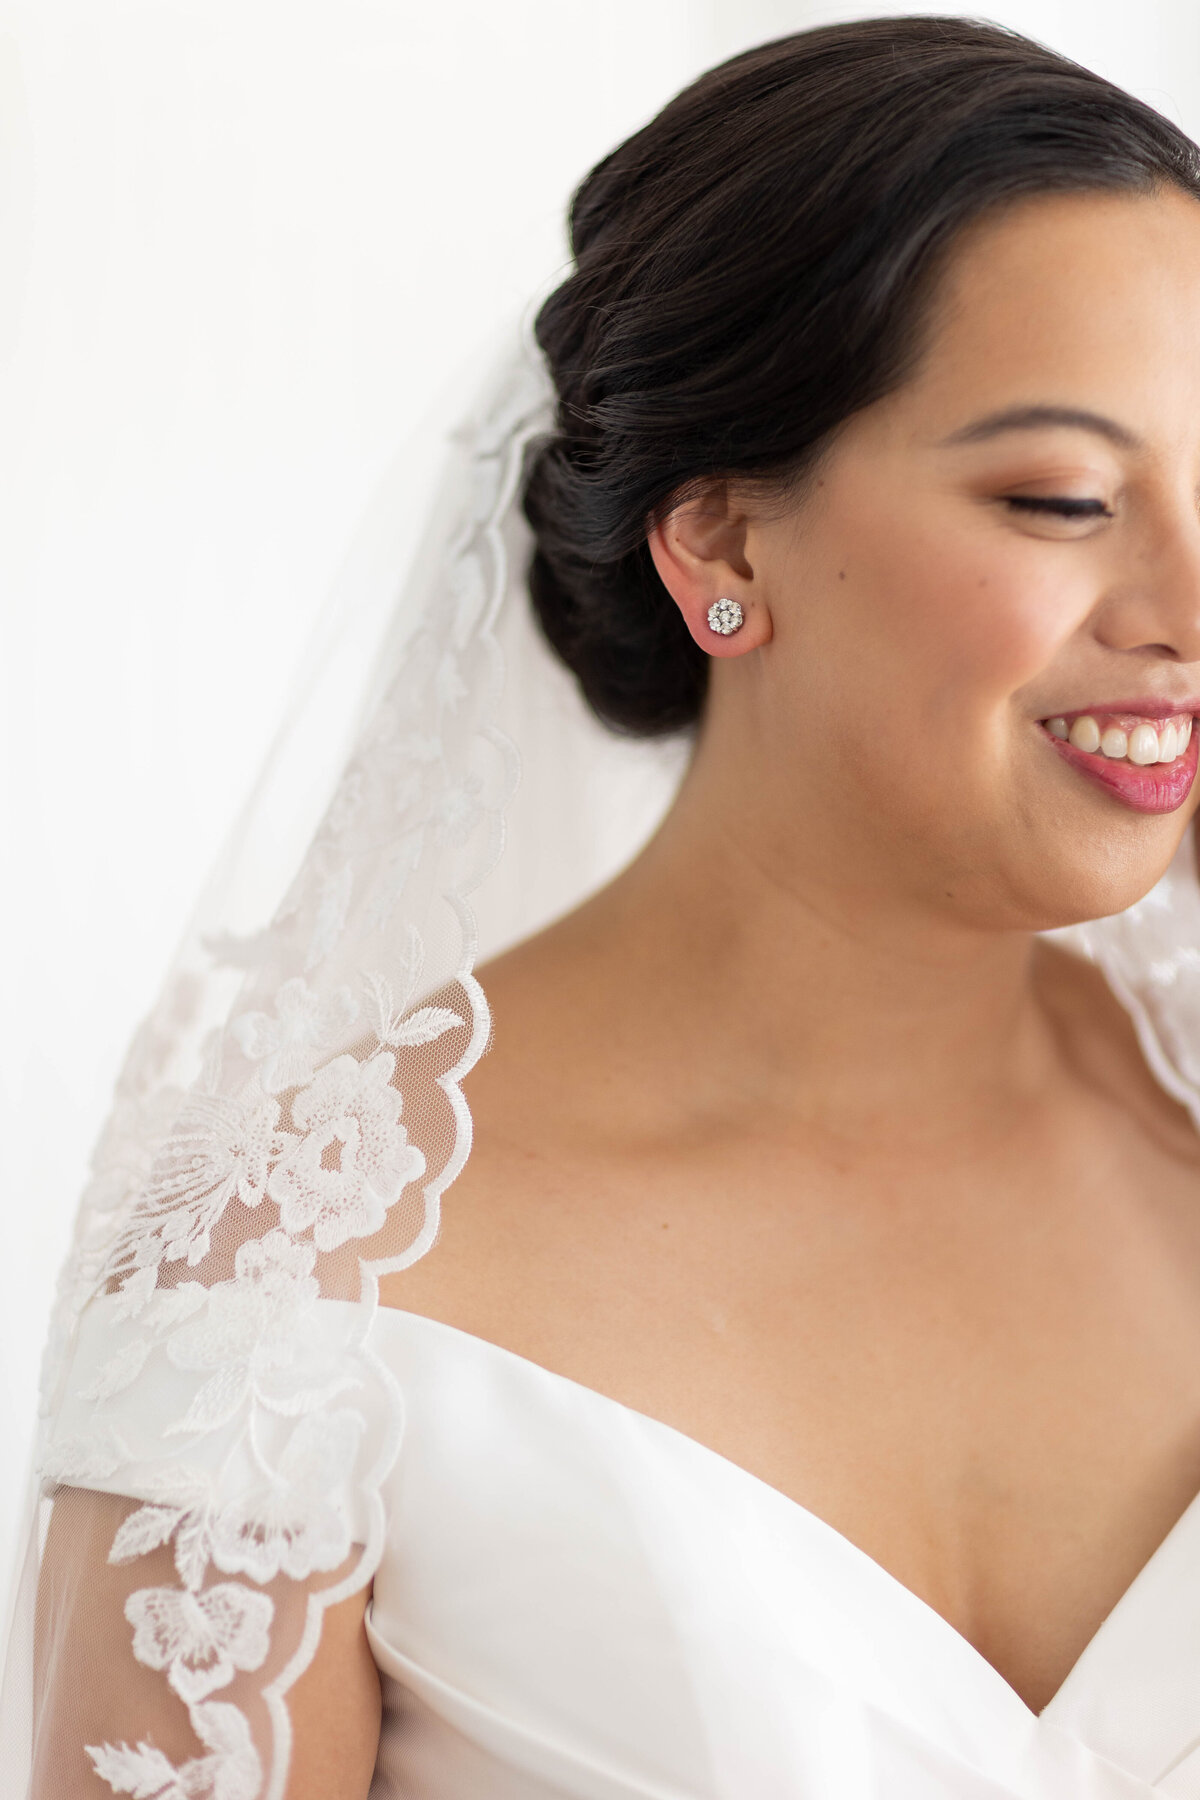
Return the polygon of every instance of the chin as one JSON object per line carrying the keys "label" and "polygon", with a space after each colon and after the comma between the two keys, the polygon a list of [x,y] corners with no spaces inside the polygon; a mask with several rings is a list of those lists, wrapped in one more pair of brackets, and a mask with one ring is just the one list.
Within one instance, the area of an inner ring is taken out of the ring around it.
{"label": "chin", "polygon": [[1037,930],[1057,929],[1121,913],[1144,898],[1165,874],[1185,837],[1191,846],[1191,816],[1181,822],[1176,818],[1139,822],[1140,830],[1116,831],[1098,838],[1094,828],[1060,836],[1037,870],[1035,882],[1024,876],[1015,886],[1014,896]]}

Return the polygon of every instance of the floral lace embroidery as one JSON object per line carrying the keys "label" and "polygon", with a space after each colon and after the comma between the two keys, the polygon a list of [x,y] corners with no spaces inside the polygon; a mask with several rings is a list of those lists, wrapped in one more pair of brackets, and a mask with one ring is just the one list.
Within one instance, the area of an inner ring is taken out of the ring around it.
{"label": "floral lace embroidery", "polygon": [[[319,1605],[369,1580],[380,1550],[377,1492],[399,1442],[398,1400],[365,1344],[375,1299],[374,1271],[414,1259],[433,1241],[440,1193],[465,1160],[470,1127],[457,1085],[487,1040],[486,1004],[470,975],[474,936],[464,897],[495,859],[515,761],[491,723],[501,670],[491,625],[507,580],[500,526],[515,490],[526,440],[547,422],[544,378],[523,367],[475,432],[468,510],[443,577],[447,604],[430,608],[339,785],[299,873],[265,931],[201,940],[208,964],[178,970],[131,1048],[81,1207],[73,1253],[62,1278],[43,1380],[49,1426],[40,1465],[48,1482],[104,1486],[141,1500],[116,1533],[109,1560],[119,1566],[169,1546],[179,1584],[136,1588],[125,1603],[133,1656],[183,1700],[203,1754],[176,1767],[149,1738],[87,1746],[94,1767],[114,1791],[145,1800],[278,1800],[287,1778],[286,1720],[266,1768],[243,1712],[213,1695],[267,1662],[276,1607],[263,1587],[281,1575],[301,1583],[357,1563],[337,1587],[314,1592]],[[447,1110],[436,1162],[411,1138],[405,1057],[420,1054],[423,1085]],[[436,920],[456,1000],[425,999],[426,920]],[[148,1377],[188,1394],[178,1414],[148,1428],[143,1397]],[[86,1318],[98,1319],[103,1355],[76,1375],[74,1356]],[[358,957],[371,944],[369,967],[338,962],[352,920]],[[358,1541],[344,1497],[349,1486],[365,1503]],[[287,1667],[290,1681],[316,1646],[311,1629]],[[345,1252],[356,1244],[360,1283],[347,1292]],[[199,1044],[198,1069],[186,1071],[186,1045]],[[388,1223],[404,1204],[408,1235]],[[425,1181],[415,1213],[408,1196]]]}
{"label": "floral lace embroidery", "polygon": [[[383,1051],[363,1062],[344,1054],[325,1066],[293,1104],[293,1116],[305,1133],[270,1175],[269,1192],[280,1206],[280,1221],[287,1233],[301,1233],[310,1228],[318,1250],[333,1251],[352,1238],[372,1236],[383,1224],[387,1208],[395,1203],[405,1186],[425,1173],[425,1156],[410,1144],[400,1118],[403,1099],[391,1082],[396,1058]],[[333,1146],[337,1152],[337,1167],[326,1167],[324,1159]]]}
{"label": "floral lace embroidery", "polygon": [[235,1583],[219,1583],[197,1593],[176,1589],[144,1589],[131,1596],[124,1611],[134,1629],[133,1648],[137,1659],[155,1670],[166,1670],[170,1684],[185,1702],[201,1701],[231,1680],[236,1670],[257,1670],[267,1655],[273,1606],[268,1597]]}

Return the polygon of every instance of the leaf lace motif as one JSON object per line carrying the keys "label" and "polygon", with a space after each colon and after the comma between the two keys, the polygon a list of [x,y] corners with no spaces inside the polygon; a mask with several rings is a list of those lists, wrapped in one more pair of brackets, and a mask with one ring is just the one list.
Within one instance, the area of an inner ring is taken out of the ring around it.
{"label": "leaf lace motif", "polygon": [[175,1767],[163,1753],[147,1742],[86,1747],[96,1771],[116,1792],[130,1795],[135,1800],[256,1800],[262,1790],[263,1768],[252,1741],[249,1725],[240,1710],[226,1703],[208,1702],[188,1709],[193,1731],[210,1754]]}

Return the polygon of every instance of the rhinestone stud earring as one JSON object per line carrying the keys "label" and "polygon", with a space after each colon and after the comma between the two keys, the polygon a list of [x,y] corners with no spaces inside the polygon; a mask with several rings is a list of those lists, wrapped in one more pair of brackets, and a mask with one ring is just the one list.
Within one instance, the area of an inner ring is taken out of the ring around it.
{"label": "rhinestone stud earring", "polygon": [[708,608],[707,621],[710,629],[719,635],[728,636],[738,631],[744,623],[744,614],[742,606],[736,599],[720,598]]}

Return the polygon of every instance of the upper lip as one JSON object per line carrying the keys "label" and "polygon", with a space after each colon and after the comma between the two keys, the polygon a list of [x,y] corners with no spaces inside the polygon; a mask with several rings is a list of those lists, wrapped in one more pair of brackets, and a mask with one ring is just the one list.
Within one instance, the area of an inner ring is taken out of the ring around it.
{"label": "upper lip", "polygon": [[1147,697],[1090,703],[1079,707],[1064,707],[1052,710],[1042,715],[1044,719],[1059,718],[1067,719],[1087,715],[1129,714],[1151,720],[1162,720],[1183,715],[1200,713],[1200,697],[1192,695],[1175,700],[1158,697]]}

